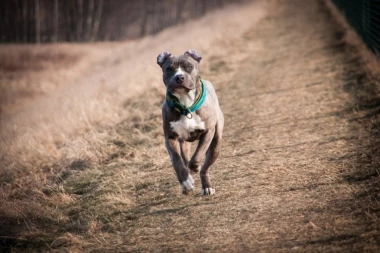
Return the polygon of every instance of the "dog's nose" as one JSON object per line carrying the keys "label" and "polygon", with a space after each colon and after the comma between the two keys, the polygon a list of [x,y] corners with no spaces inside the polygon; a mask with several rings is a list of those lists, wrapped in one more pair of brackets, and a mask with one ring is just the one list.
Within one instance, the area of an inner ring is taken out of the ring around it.
{"label": "dog's nose", "polygon": [[185,80],[185,76],[181,74],[179,76],[178,74],[175,78],[175,80],[178,84],[182,84]]}

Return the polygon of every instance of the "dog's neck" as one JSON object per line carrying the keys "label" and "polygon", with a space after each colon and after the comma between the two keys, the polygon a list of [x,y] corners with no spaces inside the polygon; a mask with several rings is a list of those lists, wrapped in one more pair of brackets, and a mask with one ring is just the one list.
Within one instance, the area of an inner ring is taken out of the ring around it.
{"label": "dog's neck", "polygon": [[196,88],[189,91],[185,89],[178,89],[172,93],[175,96],[179,99],[179,102],[187,107],[189,107],[194,104],[196,100],[200,94],[200,90],[201,88],[198,80],[196,87]]}

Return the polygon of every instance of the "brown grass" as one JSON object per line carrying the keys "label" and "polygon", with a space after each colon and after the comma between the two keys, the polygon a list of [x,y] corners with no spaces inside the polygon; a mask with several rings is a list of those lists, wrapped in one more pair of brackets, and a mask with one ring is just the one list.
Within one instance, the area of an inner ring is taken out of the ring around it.
{"label": "brown grass", "polygon": [[85,75],[90,66],[96,62],[96,57],[101,57],[106,53],[103,47],[96,46],[60,44],[52,45],[1,45],[0,50],[0,109],[3,118],[16,113],[28,106],[28,102],[40,97],[56,91],[59,87],[68,85],[68,82],[77,79],[82,75]]}
{"label": "brown grass", "polygon": [[[345,36],[349,31],[331,16],[322,2],[296,0],[290,5],[276,1],[226,9],[180,27],[174,27],[156,36],[139,41],[97,46],[99,51],[87,51],[94,63],[68,79],[71,85],[60,85],[26,103],[20,97],[21,108],[2,120],[0,174],[1,195],[0,220],[0,240],[2,249],[17,252],[254,252],[375,252],[380,248],[379,233],[379,136],[379,91],[376,66],[363,58],[367,53],[357,38]],[[216,196],[203,198],[197,192],[190,196],[182,196],[163,144],[160,110],[164,92],[155,58],[164,49],[179,54],[189,48],[196,48],[205,56],[201,75],[215,84],[226,119],[222,156],[212,168],[211,176],[217,191]],[[71,71],[87,57],[85,52],[67,71]],[[184,29],[191,35],[168,40]],[[24,67],[19,73],[37,72]]]}

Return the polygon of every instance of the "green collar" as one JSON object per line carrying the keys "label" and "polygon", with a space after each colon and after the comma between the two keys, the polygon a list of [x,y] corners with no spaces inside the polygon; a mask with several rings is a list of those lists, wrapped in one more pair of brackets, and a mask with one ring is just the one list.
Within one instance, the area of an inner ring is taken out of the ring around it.
{"label": "green collar", "polygon": [[179,99],[169,91],[167,91],[166,95],[166,99],[170,107],[181,113],[181,115],[185,115],[186,116],[199,109],[203,104],[205,100],[206,96],[206,89],[204,84],[202,80],[200,78],[201,86],[201,92],[198,98],[194,103],[194,104],[189,107],[186,106],[180,103]]}

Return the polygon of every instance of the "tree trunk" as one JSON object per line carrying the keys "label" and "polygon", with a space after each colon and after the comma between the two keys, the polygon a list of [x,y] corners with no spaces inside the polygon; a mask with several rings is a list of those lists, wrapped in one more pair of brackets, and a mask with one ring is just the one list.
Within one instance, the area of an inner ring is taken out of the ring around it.
{"label": "tree trunk", "polygon": [[36,38],[36,42],[38,45],[41,41],[40,19],[39,6],[39,0],[35,0],[35,22]]}
{"label": "tree trunk", "polygon": [[90,0],[88,1],[89,3],[87,16],[86,27],[86,31],[85,41],[89,41],[90,39],[92,25],[94,6],[94,0]]}
{"label": "tree trunk", "polygon": [[93,41],[97,40],[98,33],[99,29],[100,22],[103,6],[103,0],[99,0],[98,2],[98,6],[96,11],[94,23],[91,39]]}
{"label": "tree trunk", "polygon": [[53,42],[55,42],[55,44],[58,40],[58,31],[59,17],[59,13],[58,0],[54,0],[54,27]]}
{"label": "tree trunk", "polygon": [[83,0],[78,0],[78,4],[79,6],[78,10],[79,16],[78,14],[77,31],[77,41],[82,41],[84,40],[83,29],[83,16],[84,18],[83,9]]}
{"label": "tree trunk", "polygon": [[180,20],[182,16],[184,4],[182,1],[183,0],[177,0],[177,9],[176,18],[176,22],[177,24]]}
{"label": "tree trunk", "polygon": [[150,8],[148,2],[147,4],[147,0],[144,0],[144,3],[142,9],[142,20],[140,32],[140,36],[143,37],[146,35],[147,31],[147,23],[148,19],[149,9]]}
{"label": "tree trunk", "polygon": [[28,1],[24,1],[22,2],[23,4],[23,42],[26,43],[28,42]]}

